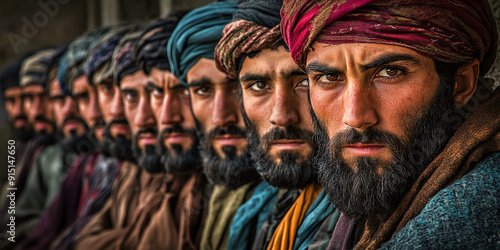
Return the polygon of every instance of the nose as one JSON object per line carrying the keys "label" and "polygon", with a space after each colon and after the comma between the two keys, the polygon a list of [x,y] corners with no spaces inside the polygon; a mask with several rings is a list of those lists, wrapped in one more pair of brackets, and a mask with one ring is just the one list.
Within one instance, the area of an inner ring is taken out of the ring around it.
{"label": "nose", "polygon": [[274,98],[275,99],[270,118],[270,121],[273,125],[285,127],[290,126],[299,122],[299,117],[298,112],[296,106],[299,102],[295,97],[296,95],[287,91],[285,88],[277,87],[275,91]]}
{"label": "nose", "polygon": [[15,117],[23,114],[23,103],[22,98],[15,98],[13,108],[13,117]]}
{"label": "nose", "polygon": [[33,98],[31,108],[29,111],[31,113],[31,117],[34,118],[35,118],[38,116],[43,116],[44,114],[44,104],[42,101],[42,97],[41,97],[38,95],[34,95]]}
{"label": "nose", "polygon": [[120,119],[125,117],[123,101],[120,95],[119,88],[118,90],[117,86],[114,86],[115,90],[114,91],[114,95],[111,101],[112,101],[110,109],[110,115],[111,115],[113,119]]}
{"label": "nose", "polygon": [[368,86],[366,86],[360,81],[353,81],[348,83],[346,91],[344,95],[344,106],[343,123],[353,128],[360,129],[365,129],[376,124],[378,120],[377,114],[375,108],[376,103],[374,101],[372,97],[374,95],[371,93],[372,89]]}
{"label": "nose", "polygon": [[90,119],[93,123],[92,126],[103,119],[102,114],[99,107],[98,103],[96,90],[93,91],[95,91],[93,95],[89,96],[89,107],[88,114]]}
{"label": "nose", "polygon": [[153,112],[151,108],[149,97],[142,97],[139,103],[138,111],[137,114],[134,119],[134,122],[139,129],[143,129],[152,127],[156,128],[156,120],[155,120]]}
{"label": "nose", "polygon": [[164,125],[178,124],[182,122],[183,121],[182,110],[182,106],[178,96],[174,95],[175,94],[166,93],[164,97],[163,102],[161,108],[160,118],[160,123]]}
{"label": "nose", "polygon": [[229,91],[219,91],[215,93],[213,108],[212,118],[212,122],[217,126],[222,127],[226,127],[230,125],[238,123],[238,115],[240,111],[240,107],[237,98],[236,94]]}
{"label": "nose", "polygon": [[69,96],[66,96],[64,101],[64,105],[62,111],[65,117],[67,117],[70,115],[79,115],[78,107],[77,106],[76,101]]}

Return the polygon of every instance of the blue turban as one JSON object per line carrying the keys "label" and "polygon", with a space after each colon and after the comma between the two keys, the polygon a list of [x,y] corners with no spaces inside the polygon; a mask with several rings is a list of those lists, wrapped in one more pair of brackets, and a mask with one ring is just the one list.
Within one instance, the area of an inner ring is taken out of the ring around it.
{"label": "blue turban", "polygon": [[222,31],[226,25],[232,21],[232,14],[237,10],[237,6],[235,2],[216,2],[206,6],[193,10],[181,19],[169,40],[167,47],[168,58],[172,73],[179,78],[182,84],[187,84],[186,75],[188,70],[201,58],[213,59],[215,47],[222,37]]}

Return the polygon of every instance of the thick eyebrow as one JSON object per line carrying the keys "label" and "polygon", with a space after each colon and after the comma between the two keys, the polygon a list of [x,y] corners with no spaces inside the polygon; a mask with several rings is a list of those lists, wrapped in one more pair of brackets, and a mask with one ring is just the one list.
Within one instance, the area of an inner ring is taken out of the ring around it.
{"label": "thick eyebrow", "polygon": [[58,95],[53,95],[49,97],[51,100],[57,99],[60,98],[65,98],[65,95],[63,94],[56,94]]}
{"label": "thick eyebrow", "polygon": [[406,61],[412,64],[417,65],[418,65],[420,61],[416,58],[412,56],[407,54],[394,53],[390,53],[382,56],[373,60],[373,61],[368,63],[364,65],[361,65],[360,68],[362,72],[366,71],[372,68],[378,67],[383,65],[399,61]]}
{"label": "thick eyebrow", "polygon": [[287,79],[293,76],[306,76],[306,73],[304,72],[300,69],[292,69],[294,70],[287,71],[283,71],[281,74],[284,79]]}
{"label": "thick eyebrow", "polygon": [[78,92],[73,94],[73,97],[76,98],[80,98],[89,94],[87,90],[83,90],[85,91]]}
{"label": "thick eyebrow", "polygon": [[312,62],[306,66],[306,70],[307,74],[309,74],[313,72],[317,72],[331,74],[338,74],[342,73],[342,71],[338,69],[333,68],[325,64],[321,64],[323,63],[312,61],[314,62]]}
{"label": "thick eyebrow", "polygon": [[148,81],[147,84],[148,87],[156,89],[162,89],[160,86],[151,81]]}
{"label": "thick eyebrow", "polygon": [[213,85],[213,83],[207,78],[203,78],[199,80],[195,80],[188,83],[188,86],[189,88],[198,86],[207,85]]}
{"label": "thick eyebrow", "polygon": [[250,73],[246,73],[240,77],[240,82],[255,81],[270,80],[271,78],[269,74],[258,74]]}
{"label": "thick eyebrow", "polygon": [[137,93],[137,90],[132,88],[126,88],[124,89],[120,89],[120,92],[123,93]]}

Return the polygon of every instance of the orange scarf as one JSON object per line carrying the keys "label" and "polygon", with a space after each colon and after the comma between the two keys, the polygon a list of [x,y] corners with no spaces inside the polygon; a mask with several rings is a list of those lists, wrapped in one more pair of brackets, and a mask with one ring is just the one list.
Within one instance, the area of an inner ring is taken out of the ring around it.
{"label": "orange scarf", "polygon": [[266,250],[277,250],[275,249],[286,250],[284,249],[292,250],[297,231],[299,228],[303,220],[308,209],[322,191],[323,187],[315,182],[308,185],[301,194],[286,214],[274,232],[270,242]]}

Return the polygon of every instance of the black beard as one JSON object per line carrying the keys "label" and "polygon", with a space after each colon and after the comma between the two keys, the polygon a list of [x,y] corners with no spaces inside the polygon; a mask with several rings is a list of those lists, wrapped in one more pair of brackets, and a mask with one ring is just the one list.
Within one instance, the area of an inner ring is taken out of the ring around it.
{"label": "black beard", "polygon": [[66,123],[72,120],[75,120],[82,123],[85,126],[84,131],[88,131],[88,127],[84,120],[79,117],[67,117],[63,123],[62,128],[58,129],[58,140],[62,147],[65,152],[73,152],[78,154],[83,153],[91,153],[95,146],[91,141],[87,132],[86,132],[81,135],[77,135],[75,130],[71,130],[69,137],[66,137],[63,132],[62,129]]}
{"label": "black beard", "polygon": [[[451,88],[441,87],[445,84],[441,84],[429,107],[422,112],[416,111],[404,117],[404,130],[405,138],[399,138],[395,135],[386,131],[370,128],[360,132],[354,129],[347,129],[336,134],[333,138],[329,139],[325,128],[311,110],[316,134],[314,138],[319,147],[314,161],[319,170],[319,180],[329,195],[331,201],[351,219],[364,219],[374,223],[385,221],[393,212],[398,204],[428,164],[440,153],[451,136],[453,132],[452,126],[453,120],[443,117],[444,113],[453,111],[454,105]],[[370,157],[360,157],[356,162],[357,172],[348,166],[341,155],[341,144],[356,142],[376,142],[385,144],[392,151],[392,158],[388,165]],[[382,174],[378,173],[374,166],[381,166],[383,170]],[[419,118],[417,114],[423,114]]]}
{"label": "black beard", "polygon": [[219,127],[214,128],[206,137],[202,132],[204,130],[199,122],[198,125],[199,131],[198,136],[200,140],[200,150],[203,162],[204,173],[211,182],[218,185],[222,185],[229,189],[233,190],[252,181],[258,180],[261,178],[252,164],[248,147],[240,156],[237,156],[237,149],[233,146],[223,146],[222,150],[224,154],[224,159],[219,155],[213,146],[214,138],[219,135],[230,134],[239,135],[246,138],[246,132],[243,130],[235,126],[229,126],[227,130]]}
{"label": "black beard", "polygon": [[156,137],[157,131],[153,128],[149,128],[144,130],[140,130],[133,136],[132,143],[132,148],[134,157],[138,165],[143,168],[150,173],[160,173],[165,171],[161,163],[161,158],[155,151],[155,145],[146,145],[144,149],[141,149],[138,144],[138,136],[142,133],[153,133]]}
{"label": "black beard", "polygon": [[121,160],[134,162],[134,154],[132,150],[132,140],[127,138],[123,135],[118,135],[116,138],[111,135],[110,129],[113,124],[123,124],[128,126],[127,120],[124,119],[120,120],[114,120],[107,124],[106,123],[103,142],[101,144],[101,151],[104,155],[109,157],[111,156]]}
{"label": "black beard", "polygon": [[23,115],[22,116],[18,116],[14,118],[9,121],[9,125],[14,136],[21,141],[24,142],[31,140],[34,136],[34,133],[30,126],[19,128],[15,128],[14,124],[16,120],[21,119],[25,120],[27,124],[27,117]]}
{"label": "black beard", "polygon": [[312,143],[313,132],[299,128],[293,127],[286,127],[286,131],[277,127],[266,133],[261,139],[254,125],[250,123],[248,127],[248,135],[251,155],[257,170],[264,180],[273,186],[280,188],[293,189],[302,188],[316,180],[317,176],[316,170],[313,166],[312,161],[312,157],[313,153],[309,154],[306,159],[299,159],[302,157],[299,153],[293,152],[283,152],[278,155],[280,162],[276,163],[272,158],[269,152],[271,144],[274,140],[285,139],[303,139],[311,148],[314,153],[317,149],[316,145]]}
{"label": "black beard", "polygon": [[[188,173],[202,170],[202,163],[200,153],[198,148],[199,144],[198,138],[195,130],[191,129],[186,130],[177,124],[170,128],[165,128],[158,136],[156,148],[161,156],[161,161],[163,165],[166,172],[171,173]],[[169,134],[171,133],[184,133],[189,135],[192,140],[191,148],[184,150],[181,145],[177,144],[172,145],[172,150],[165,146],[163,138],[165,134]]]}

